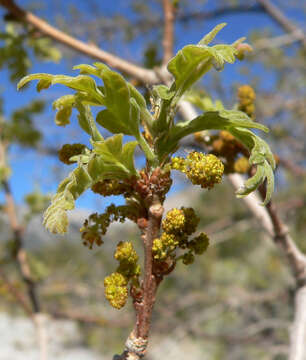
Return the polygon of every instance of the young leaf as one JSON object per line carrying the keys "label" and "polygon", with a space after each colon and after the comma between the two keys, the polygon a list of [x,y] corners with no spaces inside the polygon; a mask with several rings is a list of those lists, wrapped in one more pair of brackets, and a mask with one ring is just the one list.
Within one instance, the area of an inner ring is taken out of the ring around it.
{"label": "young leaf", "polygon": [[58,126],[65,126],[70,123],[70,119],[72,111],[73,106],[74,108],[75,102],[75,96],[73,95],[64,95],[53,102],[53,109],[57,109],[58,111],[56,115],[55,122]]}
{"label": "young leaf", "polygon": [[105,163],[112,164],[116,166],[128,177],[137,174],[134,166],[134,152],[137,145],[137,141],[130,142],[122,145],[122,141],[123,135],[121,134],[112,136],[104,141],[93,142],[94,149],[94,153],[100,155]]}
{"label": "young leaf", "polygon": [[235,62],[235,55],[237,51],[232,45],[216,45],[212,47],[205,45],[198,44],[196,45],[188,45],[184,47],[178,52],[174,58],[172,58],[168,64],[168,71],[175,77],[175,81],[170,90],[175,90],[176,103],[186,90],[187,90],[198,80],[214,65],[221,70],[226,62],[231,63]]}
{"label": "young leaf", "polygon": [[175,80],[168,92],[169,96],[164,96],[164,92],[160,94],[162,99],[160,107],[160,115],[153,125],[153,131],[155,136],[163,137],[167,132],[173,121],[175,111],[178,103],[183,94],[199,79],[214,66],[217,70],[221,70],[226,62],[231,63],[235,62],[235,55],[237,51],[233,45],[216,45],[212,47],[206,46],[225,25],[226,24],[221,24],[205,37],[196,45],[188,45],[182,48],[170,61],[167,66],[168,70],[173,76]]}
{"label": "young leaf", "polygon": [[114,133],[122,133],[128,135],[138,135],[139,131],[139,118],[132,113],[131,97],[131,91],[141,104],[144,105],[140,94],[135,95],[137,90],[129,87],[123,77],[118,73],[111,70],[105,65],[101,63],[95,63],[99,70],[101,78],[103,79],[104,87],[104,99],[107,110],[102,110],[97,116],[97,122],[106,129]]}
{"label": "young leaf", "polygon": [[[32,74],[21,79],[17,86],[19,89],[25,85],[30,81],[35,80],[39,80],[37,86],[37,90],[47,89],[50,86],[57,83],[62,84],[77,91],[75,95],[65,95],[54,101],[53,108],[58,110],[55,120],[55,123],[60,126],[65,126],[70,123],[70,119],[73,107],[76,106],[77,101],[81,101],[85,104],[96,105],[104,105],[104,100],[103,95],[92,78],[88,76],[82,75],[75,77],[61,75],[41,74]],[[82,128],[87,132],[89,131]]]}
{"label": "young leaf", "polygon": [[170,130],[167,136],[165,136],[157,143],[159,157],[162,158],[175,150],[178,145],[179,140],[186,136],[194,133],[200,131],[213,129],[216,130],[226,130],[231,131],[231,129],[236,127],[249,128],[256,128],[267,132],[268,130],[264,125],[254,122],[243,112],[235,110],[221,110],[219,111],[210,111],[206,112],[192,120],[176,123]]}
{"label": "young leaf", "polygon": [[104,104],[104,100],[103,95],[97,86],[94,80],[90,77],[85,75],[81,75],[74,77],[62,75],[54,75],[41,73],[39,74],[34,74],[28,75],[22,78],[19,82],[17,86],[18,90],[24,86],[29,82],[33,80],[39,80],[43,82],[38,86],[39,90],[46,88],[54,84],[61,84],[66,86],[72,89],[82,92],[86,94],[93,99],[98,103],[102,105]]}
{"label": "young leaf", "polygon": [[200,40],[198,44],[201,45],[207,45],[212,41],[213,41],[215,37],[221,29],[222,30],[227,24],[225,23],[220,23],[222,24],[218,24],[212,31],[207,34]]}
{"label": "young leaf", "polygon": [[161,161],[170,153],[177,149],[179,140],[188,135],[199,131],[208,130],[227,130],[246,146],[252,152],[249,161],[251,165],[257,165],[257,173],[245,183],[244,188],[238,191],[237,195],[241,197],[246,195],[253,191],[266,179],[268,187],[264,205],[270,200],[274,185],[273,171],[275,168],[275,163],[273,155],[268,145],[248,128],[256,128],[265,131],[269,131],[266,127],[260,124],[253,122],[245,113],[234,110],[222,110],[218,112],[207,112],[190,121],[180,122],[171,128],[168,136],[158,142],[158,151]]}
{"label": "young leaf", "polygon": [[266,196],[263,205],[266,205],[270,200],[273,192],[274,186],[274,176],[273,171],[275,168],[275,160],[273,155],[268,145],[260,138],[253,133],[249,129],[241,128],[231,129],[231,133],[248,148],[250,149],[251,153],[249,160],[251,165],[256,165],[256,172],[254,176],[248,179],[245,183],[243,188],[239,189],[236,193],[238,197],[243,197],[247,195],[254,190],[267,179],[267,187]]}
{"label": "young leaf", "polygon": [[[112,74],[124,89],[127,87],[129,95],[128,99],[129,99],[134,98],[140,109],[141,115],[142,120],[146,122],[149,127],[152,121],[150,113],[147,109],[146,102],[144,98],[140,92],[131,84],[125,81],[123,77],[119,74],[115,72],[110,70],[106,65],[102,63],[96,62],[93,66],[85,64],[77,65],[72,69],[79,69],[81,74],[87,74],[96,76],[107,82],[108,86],[108,90],[110,91],[109,85],[110,85],[108,80]],[[116,120],[114,115],[104,114],[100,116],[103,118],[104,116],[108,118],[111,117]],[[123,100],[127,101],[127,98],[122,97],[118,96],[118,102]],[[105,120],[105,123],[102,119],[101,122],[103,124],[108,124],[109,127],[110,121]],[[102,92],[105,94],[107,93],[107,89],[104,85]],[[115,113],[120,114],[120,112],[115,111]],[[125,112],[124,117],[125,118],[127,114]],[[115,120],[116,127],[118,125]],[[123,127],[119,125],[119,129]],[[123,131],[117,131],[118,133]]]}
{"label": "young leaf", "polygon": [[44,225],[50,232],[62,234],[67,231],[68,223],[67,211],[75,208],[75,200],[87,189],[99,181],[106,179],[122,179],[137,175],[134,165],[134,153],[137,142],[130,142],[122,146],[122,135],[116,135],[106,140],[93,142],[94,149],[87,164],[79,163],[77,168],[72,171],[66,179],[62,181],[58,188],[57,193],[52,199],[51,205],[49,206],[44,215]]}
{"label": "young leaf", "polygon": [[164,85],[155,85],[153,88],[153,93],[157,94],[160,99],[167,100],[171,100],[175,93],[175,92],[170,90],[168,86]]}
{"label": "young leaf", "polygon": [[93,141],[99,141],[104,139],[98,130],[96,124],[92,115],[91,110],[89,105],[85,105],[77,98],[76,97],[75,105],[79,112],[78,118],[81,128],[88,133]]}
{"label": "young leaf", "polygon": [[43,223],[48,230],[53,233],[63,234],[63,233],[67,232],[68,222],[68,217],[66,211],[74,209],[75,205],[75,201],[87,188],[91,186],[92,182],[90,177],[84,166],[79,166],[72,172],[69,175],[66,179],[62,181],[58,188],[57,193],[52,199],[51,205],[47,209],[44,214],[44,219]]}

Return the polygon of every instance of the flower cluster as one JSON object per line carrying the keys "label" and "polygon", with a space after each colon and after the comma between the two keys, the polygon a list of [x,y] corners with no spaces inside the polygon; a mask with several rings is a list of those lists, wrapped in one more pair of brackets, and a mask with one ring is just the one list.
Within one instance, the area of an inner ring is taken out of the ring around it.
{"label": "flower cluster", "polygon": [[254,113],[255,111],[255,107],[254,103],[256,98],[256,95],[254,90],[251,86],[247,85],[244,85],[238,88],[238,98],[239,102],[238,109],[246,113],[250,118],[254,119],[255,117]]}
{"label": "flower cluster", "polygon": [[91,187],[92,191],[106,197],[106,196],[115,195],[119,195],[123,194],[125,196],[129,196],[131,193],[132,189],[131,185],[127,182],[123,181],[120,181],[116,179],[105,179],[105,180],[97,182]]}
{"label": "flower cluster", "polygon": [[119,242],[115,252],[114,257],[119,263],[119,265],[115,272],[109,276],[105,278],[104,282],[105,290],[105,296],[106,298],[114,308],[120,309],[125,305],[128,295],[128,290],[127,286],[129,281],[134,278],[135,281],[140,274],[140,267],[137,262],[138,262],[138,256],[131,242]]}
{"label": "flower cluster", "polygon": [[162,227],[163,231],[170,234],[174,234],[179,236],[186,235],[190,235],[195,232],[200,219],[195,213],[193,208],[188,208],[182,207],[180,210],[176,208],[173,209],[168,212],[165,219],[162,222]]}
{"label": "flower cluster", "polygon": [[210,153],[222,159],[222,162],[224,166],[224,174],[228,174],[236,172],[243,173],[247,172],[250,167],[246,162],[248,162],[249,153],[248,149],[235,138],[230,132],[224,130],[216,134],[210,136],[208,141],[205,141],[204,138],[199,135],[195,138],[197,142],[205,143],[205,146],[210,149]]}
{"label": "flower cluster", "polygon": [[224,170],[224,166],[222,162],[215,155],[211,154],[206,155],[202,153],[196,152],[194,151],[189,154],[186,159],[181,158],[177,157],[173,158],[171,165],[172,169],[178,170],[186,174],[186,175],[193,184],[199,185],[203,188],[211,189],[214,185],[221,182]]}
{"label": "flower cluster", "polygon": [[138,276],[140,273],[140,268],[138,264],[137,265],[138,260],[138,256],[131,242],[120,242],[118,243],[116,251],[114,255],[115,259],[119,262],[119,266],[117,270],[117,272],[118,272],[124,275],[128,279],[132,277],[133,276]]}
{"label": "flower cluster", "polygon": [[246,157],[242,156],[235,161],[234,166],[234,170],[236,173],[240,173],[242,174],[247,173],[250,169],[250,165],[248,159]]}
{"label": "flower cluster", "polygon": [[[209,140],[205,140],[201,133],[195,133],[195,140],[200,143],[204,143],[210,150],[209,153],[221,158],[224,165],[224,174],[236,173],[246,173],[250,170],[250,166],[248,162],[249,153],[248,149],[233,136],[230,132],[224,130],[215,135],[210,135]],[[255,90],[250,85],[244,85],[238,88],[238,109],[244,112],[254,120],[255,107],[254,103],[256,98]],[[239,44],[243,46],[247,44]]]}
{"label": "flower cluster", "polygon": [[68,165],[75,163],[77,161],[71,161],[70,158],[74,156],[82,154],[83,150],[86,148],[85,145],[78,143],[74,143],[76,144],[67,144],[63,145],[61,149],[58,152],[58,156],[60,161]]}
{"label": "flower cluster", "polygon": [[208,243],[208,239],[207,235],[203,233],[189,241],[188,238],[195,232],[200,219],[196,215],[192,208],[186,208],[182,207],[181,209],[174,208],[168,212],[165,218],[162,222],[162,227],[163,231],[160,237],[153,241],[153,253],[155,261],[164,261],[169,257],[175,259],[175,250],[178,248],[183,249],[189,249],[186,253],[180,257],[183,261],[184,264],[189,264],[193,262],[194,258],[194,254],[202,254],[207,249]]}
{"label": "flower cluster", "polygon": [[99,214],[95,213],[90,215],[88,219],[86,219],[80,231],[82,234],[83,244],[91,249],[92,249],[93,245],[95,244],[99,246],[103,244],[102,238],[106,233],[108,228],[112,222],[118,221],[122,223],[128,218],[134,221],[137,217],[130,206],[116,206],[112,203],[106,210],[104,214]]}
{"label": "flower cluster", "polygon": [[109,276],[104,279],[105,295],[105,296],[110,303],[114,308],[118,309],[122,308],[125,304],[128,296],[127,281],[127,280],[122,274],[115,272]]}

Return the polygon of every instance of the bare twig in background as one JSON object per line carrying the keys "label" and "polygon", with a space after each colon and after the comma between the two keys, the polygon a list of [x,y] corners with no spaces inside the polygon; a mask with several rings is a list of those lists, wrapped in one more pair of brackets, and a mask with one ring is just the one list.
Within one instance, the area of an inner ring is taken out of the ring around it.
{"label": "bare twig in background", "polygon": [[2,185],[4,189],[6,201],[6,211],[8,215],[10,226],[14,234],[15,247],[16,255],[16,261],[18,268],[23,280],[26,285],[28,293],[32,308],[34,313],[40,312],[40,306],[37,294],[36,285],[32,278],[27,258],[27,254],[24,248],[23,240],[22,235],[23,230],[18,222],[14,200],[11,192],[9,184],[7,181],[3,181]]}
{"label": "bare twig in background", "polygon": [[[40,351],[40,360],[47,360],[47,347],[48,343],[45,322],[45,315],[41,313],[41,308],[37,292],[36,284],[32,277],[27,257],[27,253],[24,247],[23,229],[18,220],[15,203],[9,184],[7,180],[2,180],[2,186],[4,190],[6,203],[6,211],[8,216],[10,227],[14,235],[14,259],[22,279],[26,287],[30,304],[30,307],[23,297],[8,280],[3,272],[1,271],[0,275],[8,289],[25,311],[33,320],[36,327],[38,343]],[[0,140],[0,162],[4,162],[7,146]]]}
{"label": "bare twig in background", "polygon": [[288,34],[277,36],[271,38],[267,38],[258,40],[255,42],[253,47],[255,51],[260,51],[268,49],[271,49],[288,45],[291,45],[292,43],[299,42],[301,41],[301,37],[302,31],[298,29]]}
{"label": "bare twig in background", "polygon": [[[14,236],[14,246],[15,244],[14,254],[16,261],[17,266],[23,280],[26,286],[30,302],[31,302],[32,311],[36,313],[40,311],[40,306],[37,294],[36,285],[31,276],[29,265],[27,260],[27,256],[26,252],[24,248],[23,235],[23,229],[20,225],[18,221],[15,203],[9,184],[7,180],[2,180],[2,186],[4,190],[5,195],[6,205],[5,209],[8,216],[9,224]],[[6,161],[5,160],[7,147],[1,140],[0,145],[0,159],[2,163]]]}
{"label": "bare twig in background", "polygon": [[[252,193],[243,199],[244,202],[266,231],[274,241],[276,245],[280,248],[287,259],[290,265],[291,270],[297,282],[297,290],[295,296],[301,298],[300,293],[304,294],[302,289],[306,287],[306,257],[299,249],[290,235],[287,228],[278,217],[275,205],[271,201],[266,208],[260,205],[260,200],[256,193]],[[306,329],[305,314],[299,316],[295,315],[292,331],[295,335],[294,342],[290,342],[290,360],[305,360],[306,354],[306,346],[305,337]],[[181,101],[180,108],[181,113],[187,121],[196,117],[197,113],[191,104]],[[237,190],[243,187],[244,181],[242,176],[238,174],[230,174],[228,177],[233,186]],[[303,308],[300,306],[295,308],[295,312],[306,312],[306,307]],[[261,187],[261,194],[264,199],[264,189]],[[301,304],[301,300],[296,300],[297,305]],[[291,354],[297,354],[295,356]]]}
{"label": "bare twig in background", "polygon": [[40,360],[47,360],[48,358],[48,343],[47,322],[48,318],[47,314],[39,313],[37,313],[33,315],[34,319],[34,321],[37,333],[38,343],[39,341],[40,356]]}
{"label": "bare twig in background", "polygon": [[[266,205],[267,212],[271,221],[273,228],[273,239],[276,244],[281,248],[288,260],[298,285],[306,285],[306,257],[299,249],[290,235],[288,228],[284,224],[279,217],[276,207],[272,200]],[[258,190],[263,200],[265,195],[266,190],[263,184]],[[305,331],[306,329],[306,322],[305,324]]]}
{"label": "bare twig in background", "polygon": [[[292,326],[290,346],[289,359],[292,360],[306,360],[306,308],[305,304],[306,300],[306,257],[299,249],[290,235],[287,228],[280,219],[275,206],[272,201],[265,208],[260,205],[258,201],[252,197],[256,194],[251,194],[244,199],[244,200],[248,207],[256,217],[260,219],[263,226],[272,238],[277,246],[280,248],[287,259],[297,284],[297,288],[295,292],[295,306],[294,310],[295,314]],[[235,189],[240,188],[243,184],[241,177],[236,174],[228,176]],[[263,199],[265,195],[265,190],[262,186],[259,190]]]}
{"label": "bare twig in background", "polygon": [[256,0],[272,18],[287,32],[291,34],[295,34],[295,37],[299,39],[302,43],[304,48],[306,48],[306,37],[302,30],[298,28],[282,13],[280,9],[276,6],[269,0]]}
{"label": "bare twig in background", "polygon": [[172,57],[173,57],[174,35],[175,9],[173,5],[171,0],[163,0],[164,23],[163,47],[164,49],[163,61],[163,65],[167,64]]}
{"label": "bare twig in background", "polygon": [[3,283],[3,284],[7,289],[9,292],[13,297],[21,306],[25,312],[26,313],[31,317],[32,317],[32,310],[27,301],[23,295],[12,283],[7,277],[5,273],[3,271],[1,267],[0,268],[0,278]]}
{"label": "bare twig in background", "polygon": [[119,70],[127,73],[144,83],[154,83],[158,81],[158,79],[153,71],[147,70],[143,68],[107,52],[95,46],[89,45],[68,35],[54,27],[30,12],[24,10],[15,4],[13,0],[0,0],[0,5],[4,6],[10,13],[19,19],[31,25],[45,35],[71,48],[92,58],[102,61]]}
{"label": "bare twig in background", "polygon": [[236,6],[226,6],[222,7],[209,11],[199,11],[187,14],[178,14],[177,19],[178,21],[185,22],[196,20],[207,20],[216,18],[221,16],[230,15],[238,13],[252,13],[263,12],[264,10],[262,6],[240,4]]}
{"label": "bare twig in background", "polygon": [[306,298],[306,285],[299,288],[296,292],[295,297],[295,313],[294,320],[291,331],[291,344],[290,355],[289,360],[305,360],[306,358]]}
{"label": "bare twig in background", "polygon": [[306,169],[293,163],[293,162],[287,159],[280,157],[279,158],[279,164],[291,172],[296,176],[305,176],[306,174]]}
{"label": "bare twig in background", "polygon": [[120,318],[120,321],[104,319],[106,318],[99,316],[90,316],[86,314],[82,314],[76,310],[67,312],[59,311],[53,311],[51,310],[47,312],[54,318],[57,319],[66,319],[79,322],[80,323],[84,324],[100,326],[104,326],[108,328],[111,327],[119,328],[128,327],[129,323],[128,319],[124,317],[124,316]]}

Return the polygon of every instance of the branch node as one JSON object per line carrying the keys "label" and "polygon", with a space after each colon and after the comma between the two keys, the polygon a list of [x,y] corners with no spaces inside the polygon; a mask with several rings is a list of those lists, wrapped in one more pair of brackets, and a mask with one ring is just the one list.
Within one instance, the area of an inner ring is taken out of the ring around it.
{"label": "branch node", "polygon": [[145,355],[148,343],[148,339],[145,339],[141,337],[136,337],[133,331],[132,331],[126,341],[125,346],[126,351],[129,353],[135,354],[138,358],[142,358]]}

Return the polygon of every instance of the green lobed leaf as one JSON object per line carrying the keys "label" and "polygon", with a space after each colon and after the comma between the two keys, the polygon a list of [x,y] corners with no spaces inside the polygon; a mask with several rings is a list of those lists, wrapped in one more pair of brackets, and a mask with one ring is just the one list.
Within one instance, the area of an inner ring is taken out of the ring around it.
{"label": "green lobed leaf", "polygon": [[210,111],[206,112],[192,120],[177,123],[172,127],[167,135],[160,139],[157,144],[159,157],[162,158],[172,152],[177,148],[179,140],[186,136],[194,133],[200,131],[213,129],[216,130],[230,130],[236,127],[249,128],[256,128],[267,132],[268,130],[264,125],[254,122],[243,112],[235,110],[221,110],[219,111]]}
{"label": "green lobed leaf", "polygon": [[235,62],[235,55],[237,51],[232,45],[216,45],[212,47],[197,44],[199,45],[188,45],[184,47],[178,52],[174,58],[172,58],[168,64],[168,70],[174,77],[175,81],[171,89],[176,91],[175,97],[180,98],[183,94],[186,91],[209,70],[210,70],[213,65],[221,70],[226,62],[231,63]]}
{"label": "green lobed leaf", "polygon": [[239,189],[236,193],[238,197],[242,197],[246,196],[253,191],[267,179],[267,187],[266,196],[263,205],[266,205],[270,200],[273,192],[274,186],[274,176],[273,171],[275,168],[275,160],[273,154],[270,149],[266,142],[257,136],[251,131],[249,129],[241,128],[231,129],[231,133],[249,149],[250,149],[251,153],[249,160],[251,165],[256,165],[256,173],[250,178],[246,181],[243,188]]}
{"label": "green lobed leaf", "polygon": [[157,94],[160,99],[167,100],[171,100],[173,97],[175,93],[174,91],[171,91],[169,87],[165,85],[155,85],[153,88],[153,93]]}
{"label": "green lobed leaf", "polygon": [[[102,79],[104,83],[103,93],[106,97],[109,96],[109,101],[107,106],[110,110],[110,103],[112,103],[114,99],[116,99],[115,104],[111,111],[113,113],[111,116],[107,115],[101,115],[102,119],[104,116],[108,118],[111,117],[114,119],[123,114],[123,119],[126,119],[128,112],[123,113],[120,108],[120,102],[125,100],[125,110],[129,105],[129,101],[133,98],[139,106],[141,114],[142,120],[146,122],[149,127],[152,120],[150,114],[147,109],[146,102],[144,98],[140,92],[131,84],[125,81],[125,79],[119,74],[109,69],[105,64],[99,62],[95,62],[93,66],[85,64],[78,65],[73,68],[75,69],[79,69],[82,74],[87,74],[96,76]],[[118,84],[119,82],[122,91],[126,94],[128,91],[128,97],[124,97],[121,93],[116,94],[115,83]],[[120,120],[116,119],[115,124],[112,128],[118,126],[120,130],[124,127],[120,124],[122,117],[122,115]],[[104,126],[104,125],[111,126],[108,120],[103,119],[101,125]],[[126,129],[130,126],[127,124],[125,124],[125,131],[131,131]],[[118,133],[123,131],[115,131]],[[117,97],[113,95],[118,95]],[[114,84],[111,83],[114,81]]]}
{"label": "green lobed leaf", "polygon": [[234,110],[219,110],[221,111],[207,112],[190,121],[181,122],[173,126],[170,130],[169,135],[159,140],[159,143],[157,144],[160,160],[162,160],[177,149],[179,140],[186,136],[199,131],[208,130],[227,130],[246,146],[251,152],[249,161],[251,165],[257,165],[256,173],[253,177],[247,180],[243,189],[238,190],[237,195],[241,197],[247,195],[254,190],[267,179],[267,190],[266,197],[263,204],[265,205],[270,200],[274,186],[274,178],[273,171],[275,168],[275,162],[274,157],[268,145],[260,138],[251,131],[250,128],[255,128],[268,132],[267,128],[261,124],[253,122],[245,113]]}
{"label": "green lobed leaf", "polygon": [[[55,122],[58,126],[65,126],[70,123],[70,119],[71,115],[73,106],[74,108],[75,102],[75,96],[73,95],[64,95],[53,102],[53,109],[57,109],[58,111],[56,115]],[[46,81],[44,80],[39,80],[42,81]]]}
{"label": "green lobed leaf", "polygon": [[78,117],[79,124],[84,131],[88,133],[91,137],[93,141],[96,141],[103,140],[102,136],[97,128],[94,118],[93,118],[91,110],[89,105],[84,105],[80,99],[76,97],[75,105],[79,112]]}
{"label": "green lobed leaf", "polygon": [[177,105],[180,99],[187,90],[207,72],[214,66],[218,71],[222,69],[225,63],[233,63],[235,60],[235,55],[237,51],[233,45],[216,45],[211,47],[207,45],[226,24],[220,24],[206,36],[196,45],[188,45],[182,48],[169,62],[167,67],[169,72],[173,75],[174,81],[168,92],[171,96],[166,96],[162,93],[160,94],[161,100],[160,111],[158,119],[153,123],[153,132],[155,136],[164,137],[173,123],[174,116],[176,111]]}
{"label": "green lobed leaf", "polygon": [[114,133],[123,133],[127,135],[137,135],[139,132],[139,125],[138,117],[135,118],[132,113],[132,106],[130,100],[131,98],[130,89],[123,77],[118,73],[111,70],[105,65],[100,63],[96,65],[99,66],[100,75],[104,83],[104,93],[105,105],[108,111],[102,110],[97,116],[97,122],[106,129]]}
{"label": "green lobed leaf", "polygon": [[115,165],[127,176],[136,175],[136,170],[134,164],[134,154],[135,148],[138,144],[138,141],[129,142],[123,145],[122,142],[123,136],[122,134],[118,134],[108,138],[104,141],[93,142],[94,150],[95,153],[102,156],[104,162]]}
{"label": "green lobed leaf", "polygon": [[222,23],[215,26],[215,27],[212,31],[207,34],[200,40],[198,44],[201,45],[207,45],[212,41],[213,41],[216,36],[220,30],[221,30],[228,24],[224,23]]}
{"label": "green lobed leaf", "polygon": [[103,95],[92,78],[85,75],[80,75],[76,77],[69,77],[71,76],[44,74],[34,74],[26,76],[21,79],[17,86],[19,89],[24,86],[30,81],[35,80],[39,80],[37,86],[38,91],[49,88],[52,84],[61,84],[78,91],[73,95],[65,95],[54,101],[53,108],[58,110],[55,119],[55,123],[60,126],[65,126],[70,123],[70,118],[72,113],[72,109],[76,106],[77,101],[81,101],[85,104],[96,105],[104,105],[104,100]]}
{"label": "green lobed leaf", "polygon": [[86,164],[79,162],[78,167],[71,172],[68,177],[61,182],[58,188],[57,193],[52,199],[51,205],[49,206],[44,215],[44,225],[50,232],[55,233],[62,234],[67,231],[68,223],[67,211],[74,209],[76,200],[80,195],[97,182],[106,179],[124,179],[134,175],[137,176],[136,170],[134,166],[134,151],[138,143],[136,141],[127,143],[122,146],[122,133],[101,141],[93,141],[94,150]]}
{"label": "green lobed leaf", "polygon": [[[83,92],[91,97],[100,104],[103,105],[104,101],[103,95],[97,86],[95,82],[91,77],[84,75],[79,75],[75,77],[68,76],[64,75],[54,75],[42,73],[37,73],[39,74],[34,74],[28,75],[22,78],[19,82],[17,86],[18,90],[24,86],[29,82],[33,80],[38,80],[42,81],[41,84],[45,84],[50,83],[50,85],[61,84],[78,91]],[[43,87],[41,88],[47,88]]]}

